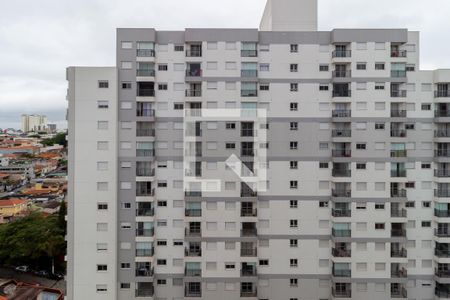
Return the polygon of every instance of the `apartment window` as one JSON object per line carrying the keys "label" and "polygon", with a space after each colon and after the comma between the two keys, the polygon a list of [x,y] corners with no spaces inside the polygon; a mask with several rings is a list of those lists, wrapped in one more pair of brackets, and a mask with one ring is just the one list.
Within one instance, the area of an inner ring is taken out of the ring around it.
{"label": "apartment window", "polygon": [[329,65],[327,64],[323,64],[319,65],[319,71],[322,72],[328,72],[329,70]]}
{"label": "apartment window", "polygon": [[108,210],[108,204],[104,203],[100,203],[98,204],[97,205],[97,209],[100,210]]}
{"label": "apartment window", "polygon": [[430,208],[431,206],[431,202],[429,201],[423,201],[422,204],[423,207],[426,208]]}
{"label": "apartment window", "polygon": [[319,207],[322,208],[327,208],[329,207],[329,203],[326,201],[320,201],[319,203]]}
{"label": "apartment window", "polygon": [[364,62],[358,62],[356,68],[358,70],[366,70],[366,63]]}
{"label": "apartment window", "polygon": [[109,250],[107,248],[107,243],[97,243],[97,251],[105,251]]}
{"label": "apartment window", "polygon": [[385,204],[375,204],[375,209],[378,210],[384,210],[385,208]]}
{"label": "apartment window", "polygon": [[121,84],[121,88],[124,89],[131,89],[132,87],[132,83],[130,82],[122,82]]}
{"label": "apartment window", "polygon": [[121,263],[121,269],[130,269],[131,268],[131,264],[129,263]]}
{"label": "apartment window", "polygon": [[431,164],[429,163],[422,163],[421,166],[422,169],[431,169]]}
{"label": "apartment window", "polygon": [[415,128],[415,124],[413,123],[409,123],[411,124],[405,124],[405,129],[408,130],[414,130]]}
{"label": "apartment window", "polygon": [[168,71],[168,65],[166,64],[158,64],[158,71]]}
{"label": "apartment window", "polygon": [[431,221],[422,221],[421,224],[422,227],[427,228],[431,227]]}
{"label": "apartment window", "polygon": [[290,239],[290,246],[291,248],[295,248],[298,247],[298,240],[296,239]]}
{"label": "apartment window", "polygon": [[168,90],[168,84],[164,83],[160,83],[159,85],[158,83],[158,90]]}
{"label": "apartment window", "polygon": [[109,102],[107,101],[97,101],[97,105],[98,109],[108,109],[109,105]]}
{"label": "apartment window", "polygon": [[375,90],[385,90],[385,83],[375,83]]}
{"label": "apartment window", "polygon": [[298,64],[290,64],[290,72],[298,72]]}
{"label": "apartment window", "polygon": [[290,122],[290,130],[298,130],[298,122]]}
{"label": "apartment window", "polygon": [[174,45],[174,51],[177,52],[183,52],[184,50],[184,45]]}
{"label": "apartment window", "polygon": [[406,70],[407,72],[411,72],[415,71],[415,65],[413,64],[407,64],[406,66]]}
{"label": "apartment window", "polygon": [[298,148],[298,142],[294,141],[291,141],[290,144],[290,149],[293,150],[297,150]]}
{"label": "apartment window", "polygon": [[405,207],[408,208],[415,208],[415,202],[413,201],[409,201],[405,203]]}
{"label": "apartment window", "polygon": [[327,91],[329,90],[329,86],[324,84],[320,84],[319,87],[319,91]]}
{"label": "apartment window", "polygon": [[290,105],[290,111],[298,111],[298,103],[296,102],[291,102]]}
{"label": "apartment window", "polygon": [[290,90],[291,92],[295,92],[298,91],[298,83],[290,83]]}
{"label": "apartment window", "polygon": [[107,285],[103,284],[98,284],[97,283],[96,288],[97,293],[102,293],[107,292]]}
{"label": "apartment window", "polygon": [[375,70],[385,70],[385,63],[375,63]]}
{"label": "apartment window", "polygon": [[298,208],[298,201],[296,200],[290,200],[290,208]]}
{"label": "apartment window", "polygon": [[120,283],[120,289],[130,289],[131,285],[130,283]]}
{"label": "apartment window", "polygon": [[158,259],[157,261],[157,265],[167,265],[167,263],[166,259]]}
{"label": "apartment window", "polygon": [[329,145],[328,142],[320,142],[319,145],[319,149],[321,150],[325,150],[329,149]]}
{"label": "apartment window", "polygon": [[167,241],[165,240],[158,240],[157,242],[157,246],[167,246]]}
{"label": "apartment window", "polygon": [[359,210],[365,210],[367,206],[367,204],[365,203],[356,203],[356,209]]}
{"label": "apartment window", "polygon": [[290,267],[298,267],[298,259],[290,259]]}
{"label": "apartment window", "polygon": [[236,128],[236,124],[235,123],[231,123],[230,122],[226,123],[226,129],[235,129]]}
{"label": "apartment window", "polygon": [[319,168],[322,169],[328,169],[329,168],[329,164],[328,163],[320,162],[319,164]]}
{"label": "apartment window", "polygon": [[297,189],[298,187],[298,181],[290,181],[290,188],[293,189]]}
{"label": "apartment window", "polygon": [[268,266],[269,264],[269,260],[267,259],[263,259],[259,260],[259,265],[262,266]]}
{"label": "apartment window", "polygon": [[98,83],[98,88],[109,88],[109,82],[106,80],[99,80]]}
{"label": "apartment window", "polygon": [[184,108],[184,104],[182,103],[174,103],[174,110],[183,110]]}
{"label": "apartment window", "polygon": [[261,91],[269,91],[270,87],[271,86],[267,83],[261,83],[260,86],[259,85]]}
{"label": "apartment window", "polygon": [[415,188],[415,182],[408,182],[406,183],[405,184],[405,188]]}
{"label": "apartment window", "polygon": [[131,209],[131,203],[129,202],[124,202],[126,203],[122,203],[122,209]]}
{"label": "apartment window", "polygon": [[365,170],[366,168],[366,163],[357,163],[356,165],[356,169],[361,170]]}
{"label": "apartment window", "polygon": [[383,223],[375,223],[375,229],[378,230],[384,230],[385,228],[385,224]]}
{"label": "apartment window", "polygon": [[291,44],[290,47],[290,52],[293,53],[297,53],[298,51],[298,44]]}
{"label": "apartment window", "polygon": [[108,121],[98,121],[97,125],[98,123],[97,129],[102,130],[107,130],[108,128]]}
{"label": "apartment window", "polygon": [[385,124],[383,123],[375,123],[375,129],[378,130],[384,130],[385,128]]}
{"label": "apartment window", "polygon": [[298,220],[290,220],[290,228],[298,228]]}
{"label": "apartment window", "polygon": [[260,66],[260,71],[265,72],[271,71],[270,70],[270,64],[266,63],[261,63]]}
{"label": "apartment window", "polygon": [[364,143],[357,143],[356,145],[356,149],[361,150],[366,150],[366,144]]}
{"label": "apartment window", "polygon": [[421,106],[421,110],[426,111],[430,111],[431,109],[431,104],[422,104]]}
{"label": "apartment window", "polygon": [[235,149],[235,143],[226,143],[226,149]]}
{"label": "apartment window", "polygon": [[290,161],[290,169],[298,169],[298,161]]}
{"label": "apartment window", "polygon": [[226,270],[230,270],[235,269],[235,264],[233,263],[225,263],[225,268]]}
{"label": "apartment window", "polygon": [[98,265],[97,266],[97,271],[100,272],[106,272],[107,270],[107,265],[100,264]]}

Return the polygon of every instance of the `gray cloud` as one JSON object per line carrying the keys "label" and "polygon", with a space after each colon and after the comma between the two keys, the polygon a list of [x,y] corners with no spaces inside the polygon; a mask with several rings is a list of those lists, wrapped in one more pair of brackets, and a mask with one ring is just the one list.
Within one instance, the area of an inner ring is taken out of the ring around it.
{"label": "gray cloud", "polygon": [[[50,120],[62,124],[65,117],[66,99],[65,68],[70,65],[115,65],[115,27],[154,27],[161,30],[175,30],[190,27],[257,27],[265,4],[265,0],[228,0],[224,2],[215,0],[56,0],[16,0],[3,3],[0,12],[0,127],[17,126],[21,112],[48,114]],[[422,69],[450,68],[450,40],[446,38],[445,30],[449,30],[447,16],[450,11],[450,2],[446,0],[434,0],[432,5],[425,5],[421,0],[384,0],[372,1],[350,0],[319,0],[319,18],[320,30],[329,30],[333,28],[394,28],[398,27],[421,31],[421,57]]]}

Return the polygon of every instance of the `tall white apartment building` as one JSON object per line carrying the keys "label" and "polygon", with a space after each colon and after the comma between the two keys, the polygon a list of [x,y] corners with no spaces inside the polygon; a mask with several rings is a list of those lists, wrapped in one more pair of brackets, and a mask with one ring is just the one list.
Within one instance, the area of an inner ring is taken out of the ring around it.
{"label": "tall white apartment building", "polygon": [[117,67],[100,68],[68,67],[69,133],[68,299],[124,300],[133,299],[171,300],[190,299],[320,300],[331,299],[450,299],[450,70],[421,71],[419,67],[419,33],[401,29],[336,29],[329,32],[317,31],[317,0],[269,0],[259,29],[188,29],[181,31],[158,31],[154,29],[117,29]]}
{"label": "tall white apartment building", "polygon": [[32,115],[22,114],[21,117],[21,128],[23,132],[38,131],[42,131],[46,129],[47,122],[47,117],[44,115]]}

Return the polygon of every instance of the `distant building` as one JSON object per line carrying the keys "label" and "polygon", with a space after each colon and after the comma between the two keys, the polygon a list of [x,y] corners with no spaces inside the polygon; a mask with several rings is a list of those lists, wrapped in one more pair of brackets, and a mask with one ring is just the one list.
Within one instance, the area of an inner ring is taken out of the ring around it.
{"label": "distant building", "polygon": [[0,300],[20,299],[35,300],[63,300],[64,296],[63,292],[57,289],[51,288],[46,287],[34,284],[30,284],[21,282],[18,282],[14,280],[11,280],[0,284]]}
{"label": "distant building", "polygon": [[0,200],[0,215],[5,219],[7,219],[15,216],[19,214],[20,214],[27,209],[27,201],[22,199],[16,198],[10,198],[12,199]]}
{"label": "distant building", "polygon": [[49,133],[56,133],[57,129],[57,125],[55,124],[49,124],[51,123],[47,124],[47,129]]}
{"label": "distant building", "polygon": [[46,128],[47,122],[48,124],[47,117],[44,115],[32,115],[22,114],[21,119],[22,125],[21,127],[23,132],[38,131],[42,131],[46,130],[47,126]]}

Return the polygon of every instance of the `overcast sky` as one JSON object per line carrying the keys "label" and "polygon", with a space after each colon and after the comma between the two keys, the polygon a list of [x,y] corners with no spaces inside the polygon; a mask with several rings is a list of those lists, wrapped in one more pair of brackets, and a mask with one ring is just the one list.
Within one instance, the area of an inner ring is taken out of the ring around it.
{"label": "overcast sky", "polygon": [[[153,27],[160,30],[178,30],[186,28],[221,27],[257,28],[266,0],[60,0],[20,0],[8,1],[2,0],[0,8],[0,128],[11,127],[19,127],[20,114],[25,113],[35,113],[46,114],[50,120],[65,128],[66,88],[65,67],[75,65],[115,65],[115,27]],[[319,0],[319,30],[329,30],[335,28],[405,28],[421,31],[421,69],[450,68],[450,25],[449,21],[450,9],[450,0],[432,0],[432,5],[425,5],[424,0]]]}

